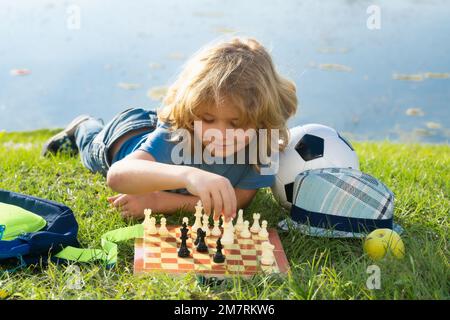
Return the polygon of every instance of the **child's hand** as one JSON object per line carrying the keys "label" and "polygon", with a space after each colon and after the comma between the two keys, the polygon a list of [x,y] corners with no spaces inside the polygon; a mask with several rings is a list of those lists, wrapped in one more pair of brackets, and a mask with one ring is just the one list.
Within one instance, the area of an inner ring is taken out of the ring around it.
{"label": "child's hand", "polygon": [[233,187],[228,179],[222,176],[199,169],[193,167],[185,176],[185,188],[193,195],[198,196],[201,200],[206,214],[210,215],[213,207],[215,212],[219,214],[223,212],[226,221],[236,216],[237,206],[237,201],[235,192]]}
{"label": "child's hand", "polygon": [[159,192],[154,192],[150,193],[137,195],[119,194],[108,198],[108,201],[121,212],[121,216],[126,219],[132,218],[133,219],[140,219],[144,218],[144,209],[148,208],[152,208],[153,210],[158,211],[158,206],[156,205],[160,202],[158,200]]}

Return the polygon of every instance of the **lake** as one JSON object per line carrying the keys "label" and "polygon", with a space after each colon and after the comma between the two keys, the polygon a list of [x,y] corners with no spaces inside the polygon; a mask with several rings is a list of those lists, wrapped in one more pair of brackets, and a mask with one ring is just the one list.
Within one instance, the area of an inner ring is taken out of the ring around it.
{"label": "lake", "polygon": [[163,90],[172,83],[186,59],[203,45],[213,40],[234,35],[255,37],[269,49],[280,72],[296,82],[300,104],[298,115],[289,121],[290,126],[319,122],[332,127],[354,140],[378,140],[413,141],[435,143],[448,143],[450,136],[450,1],[377,1],[374,8],[371,1],[298,1],[292,0],[274,1],[198,1],[117,1],[81,1],[1,0],[0,8],[0,130],[12,131],[62,127],[79,114],[86,113],[108,120],[115,114],[130,106],[158,108]]}

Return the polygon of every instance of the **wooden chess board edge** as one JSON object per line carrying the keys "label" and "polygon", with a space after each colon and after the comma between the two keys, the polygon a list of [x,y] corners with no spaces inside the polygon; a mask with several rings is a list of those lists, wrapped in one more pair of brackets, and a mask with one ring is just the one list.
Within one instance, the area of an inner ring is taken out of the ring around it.
{"label": "wooden chess board edge", "polygon": [[283,248],[282,245],[281,240],[276,230],[272,228],[268,230],[269,234],[269,240],[271,244],[275,246],[273,253],[277,262],[279,270],[281,274],[285,274],[288,273],[290,266],[289,268],[289,263]]}

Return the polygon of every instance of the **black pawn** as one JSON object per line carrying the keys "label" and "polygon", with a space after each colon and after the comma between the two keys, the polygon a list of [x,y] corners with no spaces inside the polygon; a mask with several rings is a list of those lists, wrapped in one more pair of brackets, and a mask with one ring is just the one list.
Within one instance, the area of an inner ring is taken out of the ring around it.
{"label": "black pawn", "polygon": [[196,249],[197,247],[197,252],[203,253],[207,253],[208,252],[208,248],[205,242],[206,232],[207,231],[203,231],[200,227],[197,231],[197,237],[198,243]]}
{"label": "black pawn", "polygon": [[188,232],[189,231],[185,223],[183,223],[183,226],[180,231],[181,231],[181,243],[180,247],[178,251],[178,257],[185,258],[190,256],[190,252],[187,246]]}
{"label": "black pawn", "polygon": [[216,252],[213,258],[213,261],[216,263],[222,263],[225,261],[225,257],[222,252],[223,247],[221,243],[221,238],[219,238],[216,243]]}

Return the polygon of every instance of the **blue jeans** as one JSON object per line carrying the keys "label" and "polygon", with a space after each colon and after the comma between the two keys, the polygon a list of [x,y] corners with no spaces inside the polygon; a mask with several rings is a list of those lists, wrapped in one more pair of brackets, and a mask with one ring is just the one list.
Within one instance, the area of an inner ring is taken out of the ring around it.
{"label": "blue jeans", "polygon": [[138,108],[130,108],[115,116],[109,123],[105,125],[98,119],[92,118],[80,124],[75,133],[75,140],[80,153],[81,161],[85,167],[94,173],[99,172],[105,177],[111,164],[111,160],[108,155],[111,147],[116,141],[124,135],[132,131],[140,129],[147,128],[151,131],[157,126],[157,119],[156,112],[151,110],[146,110]]}

